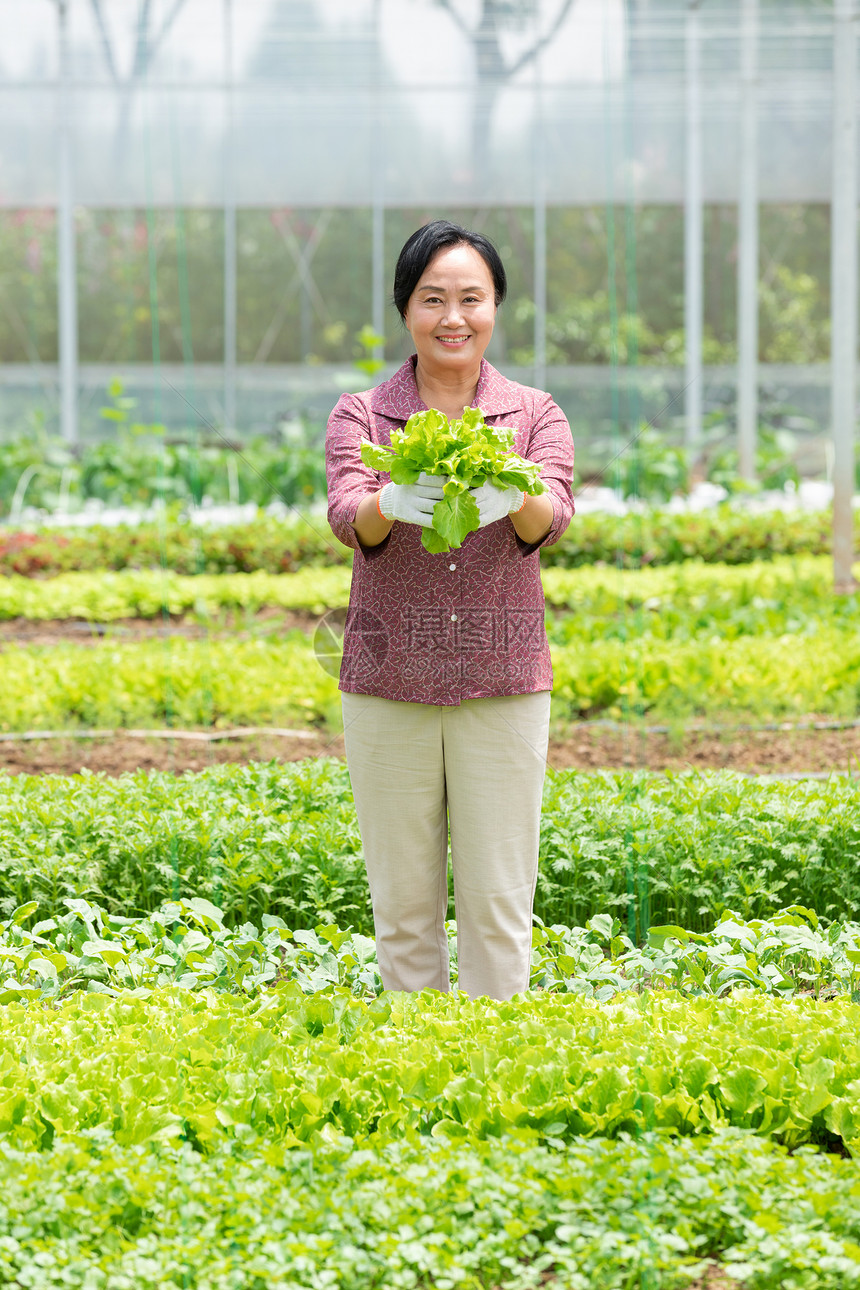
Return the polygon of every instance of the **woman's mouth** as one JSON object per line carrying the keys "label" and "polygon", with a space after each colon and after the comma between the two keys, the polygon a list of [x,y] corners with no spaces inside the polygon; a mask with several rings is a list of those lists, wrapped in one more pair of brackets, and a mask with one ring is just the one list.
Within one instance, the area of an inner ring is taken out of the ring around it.
{"label": "woman's mouth", "polygon": [[470,338],[469,334],[464,335],[448,336],[437,336],[436,340],[449,347],[456,347],[465,344]]}

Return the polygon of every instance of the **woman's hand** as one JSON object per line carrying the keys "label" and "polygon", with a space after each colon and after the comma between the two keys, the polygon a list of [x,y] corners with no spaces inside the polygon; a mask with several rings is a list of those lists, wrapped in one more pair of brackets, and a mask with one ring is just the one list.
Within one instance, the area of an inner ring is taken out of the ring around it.
{"label": "woman's hand", "polygon": [[387,484],[380,491],[369,494],[363,498],[351,523],[361,545],[370,548],[379,545],[387,538],[396,519],[409,523],[419,524],[423,527],[432,527],[433,510],[437,502],[442,499],[444,486],[448,476],[432,476],[423,471],[414,485]]}
{"label": "woman's hand", "polygon": [[399,520],[406,523],[418,524],[424,527],[432,527],[432,516],[435,505],[442,500],[445,477],[435,476],[422,472],[416,484],[406,485],[399,485],[392,482],[384,486],[379,495],[379,510],[386,520]]}
{"label": "woman's hand", "polygon": [[502,489],[488,479],[483,485],[468,490],[479,508],[479,529],[484,527],[522,509],[525,501],[525,493],[513,485]]}

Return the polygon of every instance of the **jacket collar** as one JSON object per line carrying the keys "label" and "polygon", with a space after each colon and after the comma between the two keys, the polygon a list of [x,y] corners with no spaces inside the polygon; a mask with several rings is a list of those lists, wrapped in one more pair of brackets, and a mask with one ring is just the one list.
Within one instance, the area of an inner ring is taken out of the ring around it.
{"label": "jacket collar", "polygon": [[[419,396],[415,375],[416,356],[412,355],[390,379],[382,383],[371,392],[371,410],[393,420],[406,421],[414,413],[425,410],[426,406]],[[486,361],[482,359],[479,380],[473,405],[480,408],[486,417],[508,414],[522,409],[523,405],[521,387],[507,379]]]}

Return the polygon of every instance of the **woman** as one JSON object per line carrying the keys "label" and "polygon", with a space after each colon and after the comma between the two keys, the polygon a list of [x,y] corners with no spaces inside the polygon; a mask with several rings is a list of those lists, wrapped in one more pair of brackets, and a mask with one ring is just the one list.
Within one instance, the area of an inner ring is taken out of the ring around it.
{"label": "woman", "polygon": [[[346,754],[366,860],[382,979],[387,990],[450,989],[446,929],[449,819],[457,928],[459,987],[470,995],[505,999],[528,988],[532,919],[552,680],[537,551],[561,538],[572,517],[573,442],[567,420],[548,394],[506,380],[483,358],[506,290],[505,268],[487,238],[440,219],[414,232],[401,251],[395,272],[394,301],[417,351],[389,380],[362,394],[343,394],[330,417],[326,442],[330,524],[337,538],[356,550],[340,677]],[[427,554],[420,541],[445,481],[424,474],[415,485],[396,485],[360,461],[362,440],[385,444],[413,413],[432,406],[454,420],[469,406],[482,408],[487,424],[513,427],[516,453],[541,465],[547,492],[536,497],[488,483],[474,490],[481,527],[448,555]]]}

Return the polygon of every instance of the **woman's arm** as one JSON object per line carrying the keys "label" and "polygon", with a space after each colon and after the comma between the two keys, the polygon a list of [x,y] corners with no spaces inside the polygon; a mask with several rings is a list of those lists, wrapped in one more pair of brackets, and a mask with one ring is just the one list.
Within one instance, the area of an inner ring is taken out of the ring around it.
{"label": "woman's arm", "polygon": [[394,521],[386,519],[381,515],[377,503],[381,490],[365,496],[359,504],[352,522],[352,526],[361,544],[366,547],[373,547],[382,542],[390,532]]}
{"label": "woman's arm", "polygon": [[326,437],[326,468],[328,488],[328,521],[335,536],[345,545],[358,551],[367,559],[376,559],[386,550],[391,524],[383,519],[376,508],[376,501],[382,482],[378,474],[362,462],[360,452],[362,443],[370,437],[370,411],[364,399],[355,394],[345,394],[340,398],[329,419]]}
{"label": "woman's arm", "polygon": [[545,537],[552,527],[554,518],[554,509],[549,492],[534,496],[526,495],[525,502],[519,511],[509,516],[519,537],[528,544],[538,543]]}
{"label": "woman's arm", "polygon": [[549,394],[539,392],[535,408],[535,417],[527,443],[521,450],[523,456],[541,465],[541,478],[547,489],[546,493],[533,497],[528,497],[519,515],[510,515],[523,558],[532,554],[542,546],[555,544],[567,529],[574,511],[572,487],[574,448],[570,427],[564,414]]}

